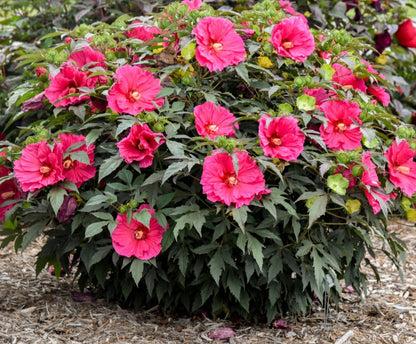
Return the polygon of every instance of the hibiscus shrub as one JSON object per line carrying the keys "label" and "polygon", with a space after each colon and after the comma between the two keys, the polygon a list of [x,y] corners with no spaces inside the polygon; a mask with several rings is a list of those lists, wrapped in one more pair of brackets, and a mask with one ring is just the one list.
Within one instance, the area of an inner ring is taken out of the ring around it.
{"label": "hibiscus shrub", "polygon": [[306,18],[285,1],[264,1],[237,12],[226,6],[216,10],[205,3],[190,0],[170,4],[153,16],[133,17],[125,14],[111,24],[99,22],[60,33],[63,42],[22,57],[20,63],[33,69],[33,78],[16,88],[10,96],[1,151],[3,156],[0,185],[3,246],[14,240],[16,249],[24,249],[40,235],[44,244],[36,259],[36,273],[53,264],[55,274],[74,269],[81,288],[94,287],[98,294],[131,305],[149,307],[159,304],[165,308],[189,312],[203,310],[215,315],[238,315],[246,318],[272,320],[277,312],[305,313],[315,297],[322,301],[327,294],[337,303],[344,282],[361,294],[367,290],[362,265],[374,267],[373,237],[379,237],[385,253],[399,269],[404,246],[387,227],[388,215],[400,215],[414,206],[416,186],[415,131],[390,109],[390,96],[393,86],[379,70],[361,57],[372,47],[345,32],[311,29]]}

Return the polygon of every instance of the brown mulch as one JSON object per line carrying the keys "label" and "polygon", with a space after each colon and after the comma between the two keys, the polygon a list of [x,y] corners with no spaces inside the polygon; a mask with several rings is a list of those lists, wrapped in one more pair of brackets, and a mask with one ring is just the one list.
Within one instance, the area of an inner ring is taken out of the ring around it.
{"label": "brown mulch", "polygon": [[293,343],[333,343],[337,344],[356,343],[397,343],[401,344],[416,343],[416,227],[408,223],[397,223],[390,226],[409,247],[408,262],[404,271],[404,279],[401,280],[397,271],[390,261],[380,252],[376,264],[380,270],[381,283],[376,283],[374,277],[370,274],[369,295],[364,301],[346,288],[338,309],[331,308],[327,313],[318,305],[309,316],[295,318],[290,317],[282,319],[292,327],[288,329],[278,329],[270,328],[266,325],[245,324],[199,317],[189,318],[161,317],[157,309],[138,312],[122,309],[118,305],[99,300],[87,302],[74,302],[73,297],[78,291],[70,276],[58,280],[45,271],[36,278],[34,268],[34,258],[40,247],[40,243],[34,243],[22,254],[15,254],[11,245],[0,251],[0,343],[25,344],[68,344],[110,343],[114,344],[149,343],[161,344],[188,343],[216,343],[207,336],[209,331],[221,327],[232,327],[237,335],[223,342],[244,344]]}

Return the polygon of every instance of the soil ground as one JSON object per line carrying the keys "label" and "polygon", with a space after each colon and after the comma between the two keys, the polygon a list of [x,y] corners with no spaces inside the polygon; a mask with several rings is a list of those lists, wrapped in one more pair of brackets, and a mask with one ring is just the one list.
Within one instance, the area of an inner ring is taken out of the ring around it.
{"label": "soil ground", "polygon": [[172,316],[161,316],[158,308],[140,312],[123,309],[116,305],[92,298],[86,302],[77,302],[73,299],[79,291],[70,276],[58,280],[45,271],[35,278],[34,261],[41,244],[35,242],[22,254],[15,254],[11,245],[0,251],[0,343],[25,344],[100,344],[104,343],[121,344],[132,344],[153,343],[157,344],[192,343],[215,343],[208,335],[209,331],[222,327],[230,327],[236,332],[235,336],[222,342],[243,344],[294,343],[340,344],[353,343],[363,343],[367,344],[390,343],[399,344],[416,343],[416,227],[408,223],[396,223],[389,226],[409,247],[403,281],[393,265],[379,250],[375,262],[380,271],[381,282],[377,283],[369,270],[369,293],[365,301],[346,288],[338,309],[331,308],[327,313],[318,304],[310,315],[296,318],[290,317],[282,319],[292,328],[284,329],[275,329],[268,326],[209,319],[203,317],[183,318]]}

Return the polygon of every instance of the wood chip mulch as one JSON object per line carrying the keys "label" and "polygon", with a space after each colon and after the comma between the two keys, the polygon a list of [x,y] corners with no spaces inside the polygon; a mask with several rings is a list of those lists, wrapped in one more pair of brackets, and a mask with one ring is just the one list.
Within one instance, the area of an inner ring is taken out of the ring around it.
{"label": "wood chip mulch", "polygon": [[[227,343],[242,344],[295,343],[338,344],[357,343],[376,344],[381,343],[416,344],[416,226],[403,222],[393,223],[390,227],[409,247],[403,281],[393,265],[380,251],[375,263],[380,269],[381,282],[377,284],[369,269],[369,296],[364,301],[346,287],[338,309],[331,307],[327,313],[318,304],[309,315],[304,317],[287,317],[281,320],[292,327],[285,329],[270,328],[267,324],[263,325],[210,319],[200,316],[189,318],[170,316],[161,316],[158,308],[140,312],[123,309],[116,304],[112,304],[99,299],[86,302],[75,302],[73,296],[80,292],[70,276],[58,280],[45,271],[36,278],[34,268],[34,259],[40,247],[40,242],[34,243],[22,254],[15,254],[11,245],[0,251],[0,344],[94,344],[98,343],[125,344],[137,344],[148,343],[163,344],[186,343]],[[208,332],[221,327],[230,327],[236,332],[235,336],[223,341],[215,341],[208,336]]]}

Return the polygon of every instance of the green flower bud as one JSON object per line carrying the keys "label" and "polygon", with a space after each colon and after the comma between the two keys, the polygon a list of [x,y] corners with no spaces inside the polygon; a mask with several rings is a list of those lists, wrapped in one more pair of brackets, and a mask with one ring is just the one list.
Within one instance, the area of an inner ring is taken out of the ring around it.
{"label": "green flower bud", "polygon": [[304,78],[305,83],[307,86],[311,86],[315,83],[314,82],[311,76],[310,75],[306,75]]}
{"label": "green flower bud", "polygon": [[137,200],[133,199],[131,199],[127,205],[129,207],[133,209],[136,209],[138,207],[139,203]]}
{"label": "green flower bud", "polygon": [[147,123],[153,123],[156,119],[156,114],[154,112],[151,112],[147,113],[144,117],[144,121]]}
{"label": "green flower bud", "polygon": [[38,142],[37,138],[34,136],[30,136],[28,137],[27,137],[25,141],[25,145],[28,145],[29,144]]}
{"label": "green flower bud", "polygon": [[305,81],[303,77],[301,77],[297,76],[296,78],[295,76],[294,83],[295,85],[299,87],[303,87],[305,85]]}
{"label": "green flower bud", "polygon": [[346,205],[348,214],[352,214],[359,211],[361,206],[361,204],[359,200],[355,200],[349,199],[346,201]]}
{"label": "green flower bud", "polygon": [[164,124],[160,122],[158,122],[154,124],[153,129],[155,132],[160,133],[164,132],[165,128]]}
{"label": "green flower bud", "polygon": [[349,185],[349,181],[340,174],[335,174],[337,175],[332,175],[328,177],[327,182],[328,187],[334,192],[341,195],[345,195],[347,189]]}
{"label": "green flower bud", "polygon": [[123,204],[119,206],[118,211],[119,213],[124,214],[128,211],[128,206]]}
{"label": "green flower bud", "polygon": [[362,175],[364,170],[362,166],[360,165],[354,165],[351,172],[354,177],[361,177]]}
{"label": "green flower bud", "polygon": [[334,44],[332,47],[332,51],[334,55],[339,55],[342,50],[342,46],[338,43]]}
{"label": "green flower bud", "polygon": [[350,159],[348,152],[342,151],[338,151],[336,154],[337,161],[342,164],[346,164],[349,163]]}

